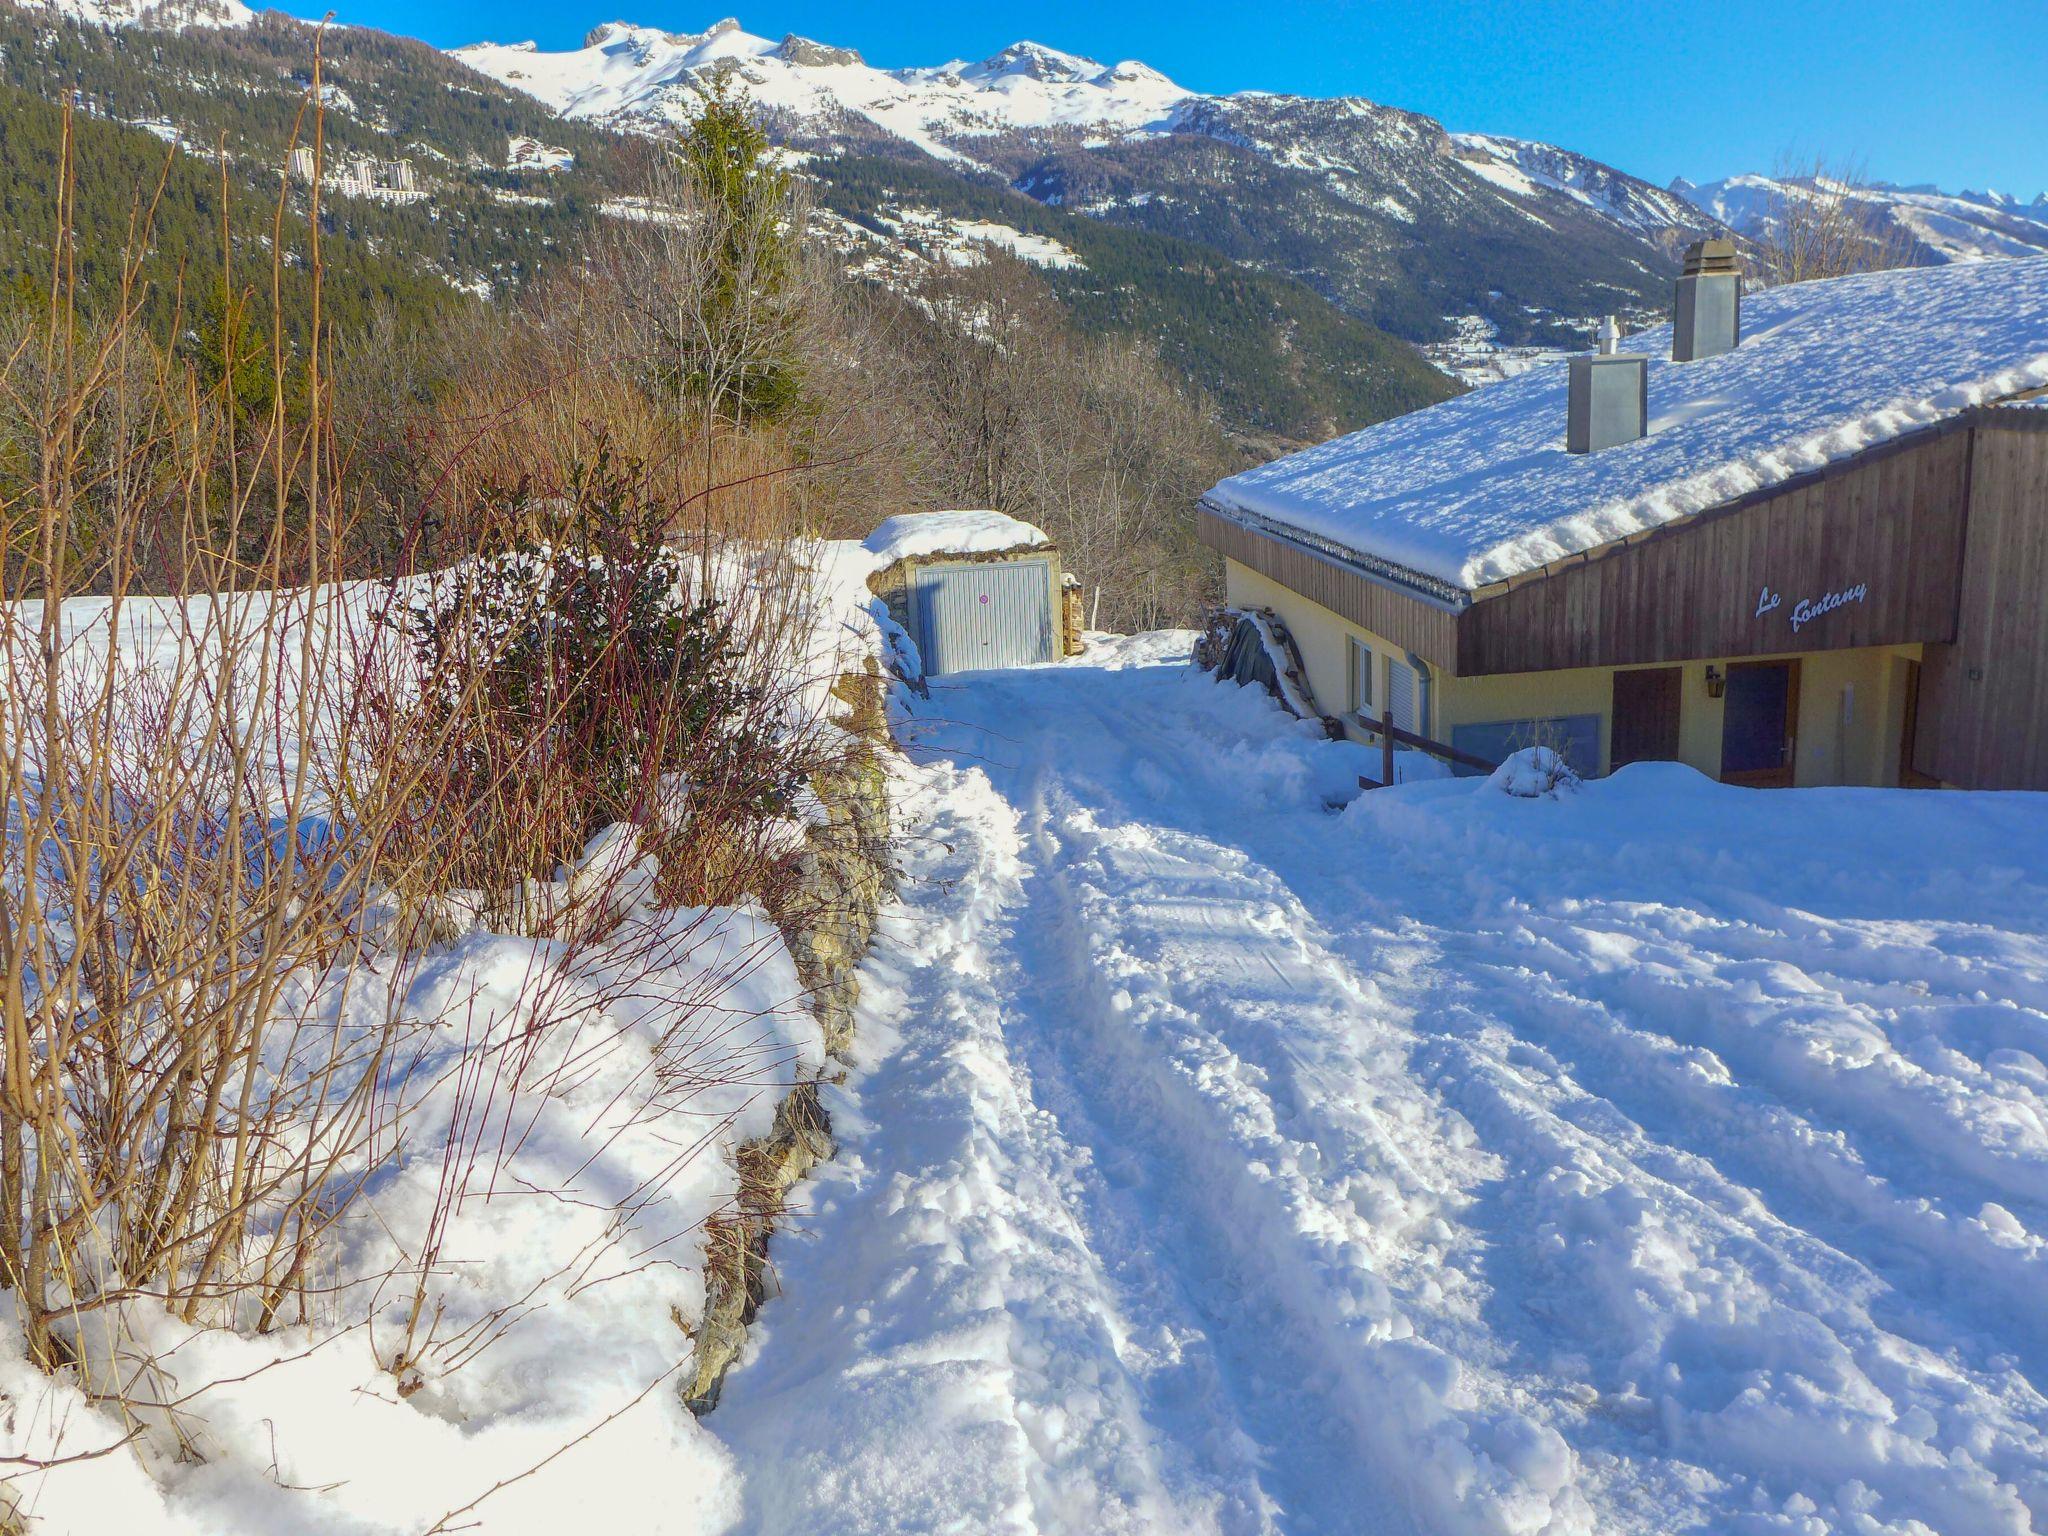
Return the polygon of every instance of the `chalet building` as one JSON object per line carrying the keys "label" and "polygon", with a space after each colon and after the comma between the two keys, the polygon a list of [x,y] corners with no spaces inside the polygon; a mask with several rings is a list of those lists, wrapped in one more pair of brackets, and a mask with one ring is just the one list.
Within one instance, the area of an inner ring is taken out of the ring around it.
{"label": "chalet building", "polygon": [[2048,258],[1895,271],[1744,293],[1731,245],[1705,241],[1688,252],[1673,324],[1572,359],[1303,451],[1223,481],[1202,500],[1202,539],[1226,558],[1228,601],[1277,614],[1293,637],[1318,708],[1364,739],[1378,720],[1482,759],[1545,743],[1595,775],[1641,759],[1679,759],[1718,779],[1751,785],[1899,784],[2048,789]]}

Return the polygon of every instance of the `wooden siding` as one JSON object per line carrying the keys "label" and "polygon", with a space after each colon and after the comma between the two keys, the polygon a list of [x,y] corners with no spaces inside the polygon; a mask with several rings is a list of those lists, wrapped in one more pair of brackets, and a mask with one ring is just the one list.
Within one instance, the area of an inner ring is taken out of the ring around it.
{"label": "wooden siding", "polygon": [[1979,412],[1970,476],[1969,524],[1954,643],[1928,647],[1922,666],[1912,768],[1967,788],[2048,790],[2048,411]]}
{"label": "wooden siding", "polygon": [[1199,511],[1199,530],[1202,543],[1438,666],[1451,667],[1457,654],[1457,615],[1447,606],[1407,592],[1308,546],[1257,531],[1202,507]]}
{"label": "wooden siding", "polygon": [[[1968,492],[1970,437],[1967,420],[1958,420],[1710,512],[1552,567],[1538,577],[1480,597],[1459,620],[1456,671],[1462,676],[1839,649],[1952,639]],[[1867,594],[1793,628],[1791,620],[1798,604],[1863,584]],[[1757,612],[1766,588],[1780,600],[1770,612]]]}

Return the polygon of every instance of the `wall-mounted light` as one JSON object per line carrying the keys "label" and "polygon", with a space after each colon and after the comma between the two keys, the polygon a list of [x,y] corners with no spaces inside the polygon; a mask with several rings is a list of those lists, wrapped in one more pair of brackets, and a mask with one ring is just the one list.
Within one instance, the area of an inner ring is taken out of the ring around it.
{"label": "wall-mounted light", "polygon": [[1717,667],[1709,665],[1705,673],[1705,685],[1707,696],[1712,699],[1719,699],[1723,697],[1725,689],[1725,677]]}

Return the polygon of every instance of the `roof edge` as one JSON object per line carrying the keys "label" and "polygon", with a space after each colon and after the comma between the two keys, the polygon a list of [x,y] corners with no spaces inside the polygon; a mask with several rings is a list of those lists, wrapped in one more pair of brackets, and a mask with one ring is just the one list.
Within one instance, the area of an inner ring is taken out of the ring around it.
{"label": "roof edge", "polygon": [[1462,612],[1474,599],[1474,593],[1455,584],[1279,521],[1217,500],[1211,491],[1198,499],[1198,506],[1212,514],[1268,538],[1298,546],[1367,578],[1395,588],[1407,596],[1433,604],[1453,613]]}

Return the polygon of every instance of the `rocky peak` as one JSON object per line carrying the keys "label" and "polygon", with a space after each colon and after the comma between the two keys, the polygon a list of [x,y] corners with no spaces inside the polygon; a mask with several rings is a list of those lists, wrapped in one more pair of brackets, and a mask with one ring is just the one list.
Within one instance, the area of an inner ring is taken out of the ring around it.
{"label": "rocky peak", "polygon": [[964,73],[977,77],[1023,76],[1044,82],[1078,82],[1103,74],[1103,67],[1097,62],[1028,41],[1020,41],[1001,50]]}
{"label": "rocky peak", "polygon": [[861,54],[854,49],[827,45],[791,33],[786,35],[774,51],[776,57],[791,65],[815,67],[836,66],[860,66],[865,62]]}

